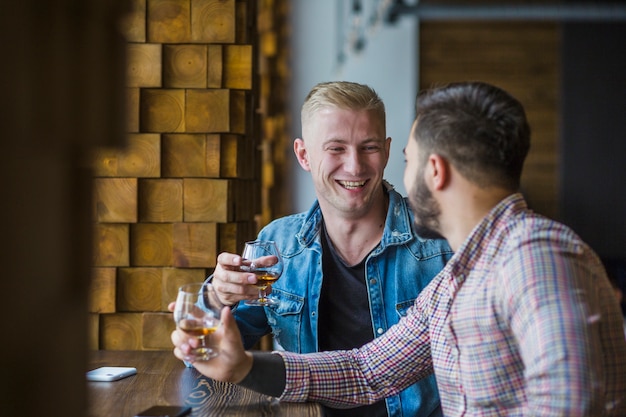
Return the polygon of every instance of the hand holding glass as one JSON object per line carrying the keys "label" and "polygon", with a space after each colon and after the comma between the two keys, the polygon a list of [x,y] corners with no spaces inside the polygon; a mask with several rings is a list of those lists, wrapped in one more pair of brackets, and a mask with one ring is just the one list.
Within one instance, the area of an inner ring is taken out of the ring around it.
{"label": "hand holding glass", "polygon": [[[220,314],[223,306],[218,297],[213,287],[210,283],[194,283],[181,286],[180,288],[177,297],[173,316],[178,328],[189,334],[197,337],[200,341],[200,345],[194,349],[191,356],[184,358],[188,361],[205,361],[217,356],[218,351],[208,346],[205,337],[216,330],[220,322]],[[199,302],[202,296],[204,309],[200,307]]]}
{"label": "hand holding glass", "polygon": [[242,255],[243,261],[243,265],[239,268],[245,272],[251,272],[255,274],[257,279],[257,286],[259,289],[259,295],[257,300],[246,301],[245,305],[264,306],[279,304],[277,301],[267,296],[266,291],[268,285],[278,280],[283,270],[283,262],[282,257],[274,241],[263,241],[257,240],[250,242],[246,242]]}

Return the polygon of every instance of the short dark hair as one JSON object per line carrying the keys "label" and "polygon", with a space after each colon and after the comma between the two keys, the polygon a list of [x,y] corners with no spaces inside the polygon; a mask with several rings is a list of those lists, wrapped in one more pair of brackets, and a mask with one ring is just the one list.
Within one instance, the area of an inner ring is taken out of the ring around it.
{"label": "short dark hair", "polygon": [[416,127],[414,133],[424,157],[436,153],[447,159],[466,178],[479,186],[501,186],[511,190],[519,190],[523,165],[530,147],[530,130],[523,107],[520,102],[502,89],[483,82],[461,82],[427,90],[418,96],[416,106]]}

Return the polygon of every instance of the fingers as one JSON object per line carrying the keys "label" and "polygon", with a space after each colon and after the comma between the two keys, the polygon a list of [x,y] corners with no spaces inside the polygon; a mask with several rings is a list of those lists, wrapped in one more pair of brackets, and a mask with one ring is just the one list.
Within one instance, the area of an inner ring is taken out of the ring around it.
{"label": "fingers", "polygon": [[[249,372],[252,366],[252,358],[250,354],[244,350],[242,339],[235,319],[230,308],[226,307],[221,311],[221,325],[219,330],[213,334],[220,340],[219,345],[220,353],[217,358],[219,361],[214,364],[220,367],[219,372],[214,370],[214,378],[224,381],[236,383],[240,382]],[[204,370],[198,369],[202,372]]]}
{"label": "fingers", "polygon": [[240,255],[226,252],[223,252],[218,255],[217,262],[219,264],[226,269],[237,270],[242,264],[242,259]]}
{"label": "fingers", "polygon": [[192,349],[197,348],[199,344],[198,338],[191,337],[185,333],[177,329],[171,333],[171,340],[174,346],[174,355],[179,359],[184,361],[188,361],[194,356],[192,353]]}
{"label": "fingers", "polygon": [[225,252],[218,255],[218,264],[214,272],[212,283],[222,303],[226,305],[232,305],[242,300],[252,299],[256,297],[258,290],[254,285],[257,281],[256,276],[252,273],[241,272],[239,268],[242,264],[241,256]]}
{"label": "fingers", "polygon": [[[252,366],[252,356],[244,350],[242,340],[235,320],[229,307],[225,307],[221,312],[222,322],[217,331],[210,335],[209,345],[218,347],[218,355],[210,360],[193,362],[193,366],[201,373],[211,378],[227,382],[240,382],[248,373]],[[197,347],[198,341],[195,337],[191,337],[176,329],[171,335],[171,339],[174,346],[174,354],[179,360],[188,361],[193,347]]]}
{"label": "fingers", "polygon": [[278,262],[278,257],[274,255],[266,255],[268,256],[263,256],[258,258],[254,260],[254,265],[255,263],[257,267],[268,267],[274,265]]}

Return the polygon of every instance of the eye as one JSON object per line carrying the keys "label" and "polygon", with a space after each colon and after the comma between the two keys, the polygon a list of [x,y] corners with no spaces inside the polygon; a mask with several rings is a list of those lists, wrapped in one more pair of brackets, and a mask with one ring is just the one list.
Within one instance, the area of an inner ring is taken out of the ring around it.
{"label": "eye", "polygon": [[327,151],[333,153],[338,153],[342,152],[344,148],[339,146],[330,146],[326,148]]}
{"label": "eye", "polygon": [[380,151],[380,146],[374,145],[370,145],[363,147],[363,149],[365,152],[372,153]]}

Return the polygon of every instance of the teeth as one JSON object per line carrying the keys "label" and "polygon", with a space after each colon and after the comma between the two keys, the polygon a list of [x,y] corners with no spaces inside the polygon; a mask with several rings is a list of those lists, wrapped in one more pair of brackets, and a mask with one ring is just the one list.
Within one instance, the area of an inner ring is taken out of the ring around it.
{"label": "teeth", "polygon": [[340,181],[341,184],[346,188],[353,189],[361,187],[365,184],[365,181]]}

